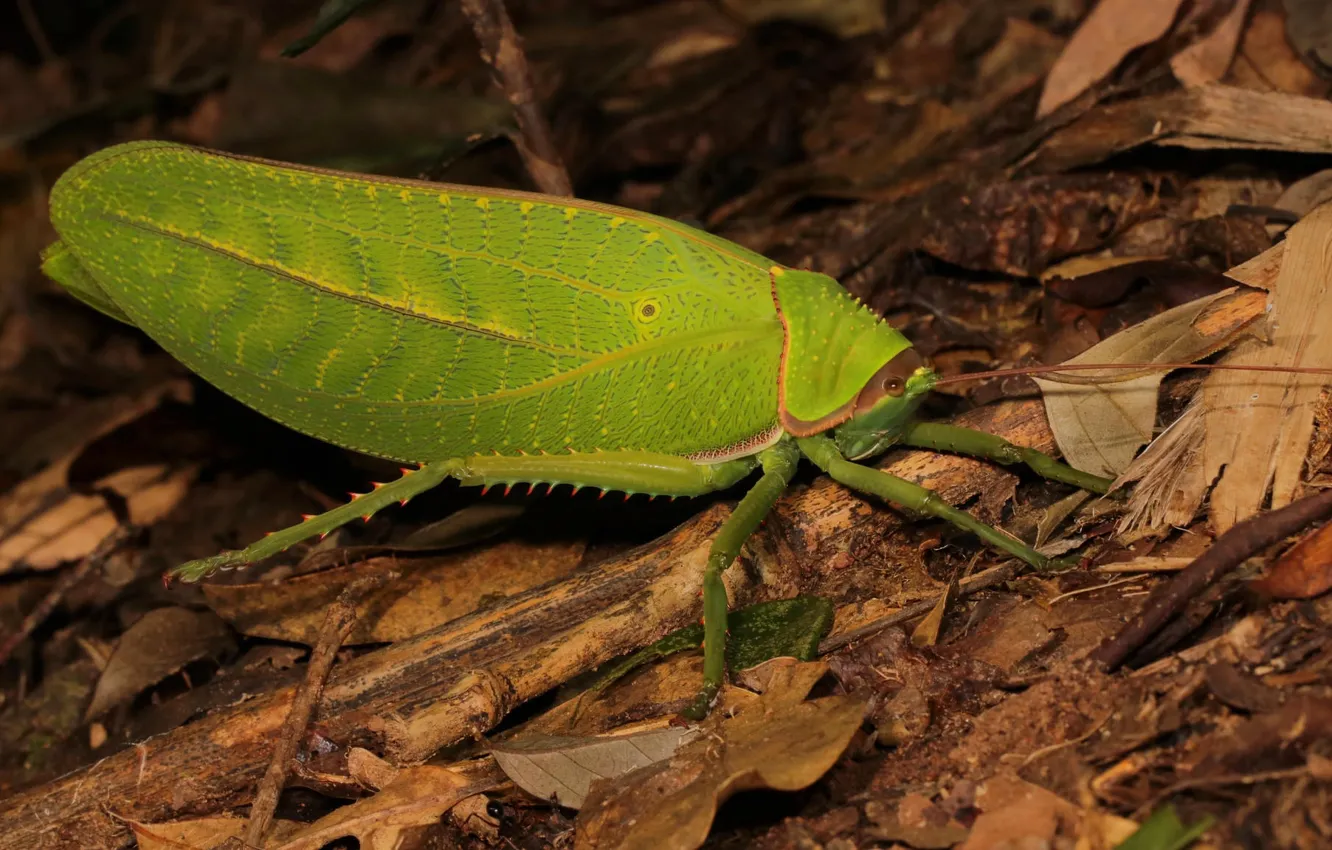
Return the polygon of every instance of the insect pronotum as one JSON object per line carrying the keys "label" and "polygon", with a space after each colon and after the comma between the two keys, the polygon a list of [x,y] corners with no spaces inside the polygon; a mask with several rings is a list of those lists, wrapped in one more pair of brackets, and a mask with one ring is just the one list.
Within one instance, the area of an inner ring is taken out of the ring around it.
{"label": "insect pronotum", "polygon": [[154,141],[115,146],[81,160],[61,177],[51,193],[51,218],[60,238],[44,254],[44,270],[90,306],[141,329],[200,376],[261,413],[318,439],[420,467],[387,484],[246,547],[182,565],[173,572],[188,580],[261,559],[454,478],[464,485],[564,484],[657,495],[694,496],[725,489],[760,472],[718,534],[703,577],[705,683],[692,712],[709,709],[724,679],[727,599],[721,576],[790,481],[802,455],[845,486],[957,524],[1002,551],[1042,568],[1048,559],[915,484],[856,463],[898,444],[966,452],[1006,463],[1024,463],[1043,476],[1102,494],[1110,483],[998,438],[948,425],[913,422],[913,411],[938,379],[904,338],[825,275],[783,267],[737,245],[670,220],[606,205],[523,193],[338,173]]}

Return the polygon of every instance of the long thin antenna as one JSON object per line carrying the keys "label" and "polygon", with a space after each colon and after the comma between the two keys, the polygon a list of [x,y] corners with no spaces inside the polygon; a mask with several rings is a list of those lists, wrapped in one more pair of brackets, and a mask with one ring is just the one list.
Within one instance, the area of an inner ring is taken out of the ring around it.
{"label": "long thin antenna", "polygon": [[1062,383],[1081,384],[1114,383],[1133,379],[1135,375],[1108,377],[1079,378],[1059,373],[1078,371],[1128,370],[1144,374],[1182,369],[1191,369],[1225,371],[1249,371],[1321,375],[1332,379],[1332,368],[1320,367],[1244,365],[1240,364],[1157,363],[1134,363],[1130,364],[1065,364],[1010,368],[962,374],[938,378],[935,386],[1002,377],[1039,375],[1046,376],[1055,375],[1059,377],[1045,377],[1050,381]]}

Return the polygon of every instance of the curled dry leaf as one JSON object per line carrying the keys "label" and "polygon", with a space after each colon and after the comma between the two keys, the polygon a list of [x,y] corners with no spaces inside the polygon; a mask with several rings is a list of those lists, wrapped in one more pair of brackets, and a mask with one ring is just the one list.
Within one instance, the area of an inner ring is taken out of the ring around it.
{"label": "curled dry leaf", "polygon": [[537,735],[491,746],[491,752],[498,764],[515,784],[534,797],[574,809],[581,808],[592,783],[598,780],[614,780],[635,770],[668,759],[682,746],[698,736],[698,727],[669,726],[626,734],[580,737]]}
{"label": "curled dry leaf", "polygon": [[[237,845],[227,843],[234,839],[238,841],[245,829],[246,818],[232,816],[218,816],[151,824],[129,821],[140,850],[208,850]],[[268,844],[285,839],[302,826],[296,821],[276,820],[271,830]]]}
{"label": "curled dry leaf", "polygon": [[[110,516],[100,497],[70,495],[67,476],[72,465],[93,442],[152,411],[168,398],[187,402],[192,394],[188,382],[175,380],[156,384],[136,394],[95,401],[74,408],[67,417],[25,442],[15,453],[25,458],[40,457],[52,458],[45,468],[23,481],[0,498],[0,575],[20,564],[33,568],[52,568],[66,559],[85,556],[111,528],[104,520]],[[178,487],[183,487],[193,475],[180,472],[181,479],[152,494],[142,494],[139,509],[148,523],[156,519],[156,511],[166,512],[180,497],[166,498]],[[144,484],[144,473],[126,470],[121,477],[112,474],[97,485],[133,490]],[[91,519],[105,524],[100,533],[79,524]],[[61,541],[62,529],[78,539]]]}
{"label": "curled dry leaf", "polygon": [[132,625],[121,638],[98,682],[84,719],[90,719],[127,700],[193,661],[224,653],[234,645],[231,631],[223,621],[211,612],[172,607],[150,611]]}
{"label": "curled dry leaf", "polygon": [[810,677],[794,675],[783,678],[793,689],[775,687],[734,716],[713,715],[706,733],[680,749],[673,757],[634,772],[616,781],[594,784],[580,816],[574,847],[607,850],[611,848],[652,847],[661,850],[689,850],[703,844],[719,805],[735,793],[751,789],[798,790],[812,784],[838,760],[863,720],[865,702],[852,696],[834,696],[811,701],[800,701]]}
{"label": "curled dry leaf", "polygon": [[423,765],[401,769],[390,784],[373,796],[340,808],[280,842],[265,842],[270,850],[317,850],[332,841],[350,836],[356,838],[362,847],[394,847],[402,830],[433,824],[460,800],[494,787],[492,781],[467,776],[448,767]]}
{"label": "curled dry leaf", "polygon": [[1251,0],[1235,0],[1231,9],[1210,33],[1182,50],[1170,59],[1170,65],[1175,77],[1186,86],[1200,86],[1220,81],[1234,60]]}
{"label": "curled dry leaf", "polygon": [[1280,557],[1265,576],[1250,583],[1249,587],[1259,593],[1278,599],[1306,599],[1321,595],[1332,588],[1332,524],[1326,524],[1303,538]]}
{"label": "curled dry leaf", "polygon": [[[32,569],[49,569],[89,555],[102,540],[116,528],[117,520],[102,495],[67,493],[53,504],[11,530],[0,543],[0,575],[20,565]],[[172,471],[165,465],[157,464],[124,469],[99,479],[93,486],[94,491],[111,491],[125,499],[131,523],[141,526],[151,525],[165,516],[183,500],[199,469],[193,465]]]}
{"label": "curled dry leaf", "polygon": [[[1035,378],[1042,391],[1051,427],[1063,456],[1076,468],[1112,478],[1127,468],[1139,448],[1151,439],[1156,416],[1157,391],[1164,375],[1158,373],[1133,376],[1119,369],[1102,372],[1069,373],[1072,380],[1107,380],[1107,384],[1073,384]],[[1231,341],[1261,313],[1254,307],[1263,301],[1262,293],[1233,289],[1181,305],[1115,334],[1066,362],[1087,363],[1191,362],[1211,354]]]}
{"label": "curled dry leaf", "polygon": [[357,605],[358,620],[346,643],[392,642],[416,635],[477,609],[486,598],[512,595],[568,574],[580,564],[586,544],[578,540],[538,543],[507,541],[480,549],[405,562],[397,558],[373,558],[360,563],[304,575],[276,584],[202,585],[208,604],[237,630],[251,636],[311,644],[315,639],[328,607],[347,584],[357,578],[390,569],[402,570],[401,578],[361,598]]}
{"label": "curled dry leaf", "polygon": [[1038,117],[1044,117],[1073,99],[1110,74],[1131,51],[1160,39],[1170,29],[1183,0],[1101,0],[1075,32],[1049,74],[1038,105]]}

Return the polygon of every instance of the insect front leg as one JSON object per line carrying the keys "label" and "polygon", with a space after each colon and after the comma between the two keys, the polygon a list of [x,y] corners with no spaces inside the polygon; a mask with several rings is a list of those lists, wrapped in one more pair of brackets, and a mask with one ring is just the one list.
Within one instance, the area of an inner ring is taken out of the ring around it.
{"label": "insect front leg", "polygon": [[326,534],[355,519],[365,518],[396,502],[404,502],[417,495],[436,486],[450,476],[458,473],[463,466],[460,460],[447,460],[428,463],[416,470],[405,470],[401,478],[385,484],[378,484],[368,493],[355,495],[350,502],[320,514],[307,516],[303,522],[271,534],[243,549],[224,552],[217,555],[188,562],[175,568],[169,575],[193,582],[203,578],[217,570],[238,567],[272,556],[310,537]]}
{"label": "insect front leg", "polygon": [[722,575],[734,561],[746,540],[751,536],[787,487],[797,468],[800,455],[796,447],[788,441],[784,441],[758,454],[764,474],[742,499],[720,529],[711,547],[703,582],[704,622],[704,685],[696,699],[683,713],[688,717],[699,720],[708,713],[717,698],[725,677],[725,657],[729,603]]}
{"label": "insect front leg", "polygon": [[1051,560],[1011,536],[978,520],[968,513],[950,505],[929,489],[872,468],[859,465],[844,458],[832,440],[822,435],[798,440],[800,451],[835,480],[851,488],[900,505],[910,510],[943,519],[974,534],[992,546],[1022,560],[1038,569],[1047,569]]}
{"label": "insect front leg", "polygon": [[1044,478],[1068,484],[1104,496],[1110,491],[1112,480],[1075,469],[1038,450],[1017,445],[994,435],[975,430],[942,423],[910,423],[902,432],[899,442],[904,445],[969,455],[986,459],[1003,465],[1024,464]]}

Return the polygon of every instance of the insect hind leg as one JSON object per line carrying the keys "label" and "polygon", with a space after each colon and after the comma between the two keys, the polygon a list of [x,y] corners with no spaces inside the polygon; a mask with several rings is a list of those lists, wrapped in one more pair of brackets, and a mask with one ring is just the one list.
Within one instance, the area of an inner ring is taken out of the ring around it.
{"label": "insect hind leg", "polygon": [[220,569],[236,568],[274,555],[310,537],[324,535],[355,519],[365,518],[396,502],[404,503],[411,498],[438,485],[447,478],[458,473],[465,464],[459,460],[445,460],[428,463],[416,470],[404,470],[403,477],[388,483],[375,485],[374,489],[364,494],[354,494],[350,502],[320,514],[307,516],[303,522],[272,533],[247,547],[188,562],[175,568],[167,575],[194,582]]}
{"label": "insect hind leg", "polygon": [[310,537],[322,536],[355,519],[367,517],[396,502],[404,502],[454,476],[464,486],[510,485],[520,483],[566,484],[657,495],[692,496],[728,488],[749,474],[759,464],[755,458],[742,458],[715,464],[698,464],[685,458],[644,451],[622,451],[553,455],[533,455],[478,457],[430,462],[392,482],[376,485],[370,492],[354,495],[350,502],[320,514],[308,516],[303,522],[273,533],[243,549],[230,551],[179,565],[168,576],[194,582],[218,570],[239,567],[274,555]]}

